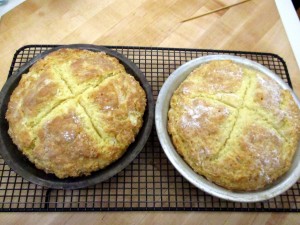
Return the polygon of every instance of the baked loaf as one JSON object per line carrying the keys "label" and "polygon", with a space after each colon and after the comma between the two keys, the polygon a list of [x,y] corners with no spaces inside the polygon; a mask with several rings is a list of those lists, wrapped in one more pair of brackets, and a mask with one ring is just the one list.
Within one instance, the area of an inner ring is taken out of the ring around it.
{"label": "baked loaf", "polygon": [[295,152],[298,146],[300,134],[300,112],[290,92],[281,88],[274,80],[259,72],[228,60],[219,60],[203,64],[192,72],[173,94],[168,115],[168,131],[175,147],[178,152],[191,167],[195,171],[209,180],[227,189],[239,191],[247,191],[260,189],[273,182],[289,170]]}
{"label": "baked loaf", "polygon": [[146,102],[146,95],[139,83],[133,76],[127,74],[122,64],[115,58],[107,55],[103,52],[94,52],[85,50],[65,48],[51,53],[34,64],[27,74],[23,74],[21,80],[11,96],[6,115],[9,125],[9,133],[13,141],[28,159],[35,164],[37,168],[41,169],[48,173],[53,173],[59,178],[75,177],[89,174],[94,171],[104,168],[122,156],[128,147],[134,140],[142,125]]}

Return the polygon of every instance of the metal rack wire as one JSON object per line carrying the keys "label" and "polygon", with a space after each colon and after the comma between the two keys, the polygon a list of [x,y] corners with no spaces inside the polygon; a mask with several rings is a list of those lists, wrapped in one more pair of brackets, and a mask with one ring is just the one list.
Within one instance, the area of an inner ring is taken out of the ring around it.
{"label": "metal rack wire", "polygon": [[[126,168],[118,174],[105,182],[84,189],[74,190],[61,190],[49,189],[32,184],[16,174],[5,163],[0,156],[0,211],[4,212],[27,211],[129,211],[182,210],[205,211],[267,211],[300,212],[300,181],[282,195],[264,202],[254,203],[240,203],[225,201],[209,195],[197,189],[182,177],[172,166],[164,154],[157,137],[154,127],[145,147],[137,158]],[[152,87],[153,95],[156,100],[159,91],[166,78],[179,66],[189,60],[202,56],[214,54],[228,54],[240,56],[256,61],[266,66],[277,74],[291,86],[291,83],[285,62],[277,55],[266,53],[188,49],[141,47],[105,46],[121,53],[131,60],[142,70]],[[56,45],[30,45],[23,47],[16,52],[10,69],[9,76],[15,72],[25,63],[36,55],[55,46]]]}

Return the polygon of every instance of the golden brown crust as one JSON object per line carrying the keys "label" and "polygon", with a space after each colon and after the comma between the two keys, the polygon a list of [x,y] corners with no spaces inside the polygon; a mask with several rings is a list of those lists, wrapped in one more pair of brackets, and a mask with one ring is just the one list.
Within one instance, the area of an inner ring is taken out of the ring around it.
{"label": "golden brown crust", "polygon": [[[220,151],[226,140],[229,138],[230,130],[234,122],[237,115],[237,110],[227,105],[213,101],[213,100],[199,97],[195,98],[187,98],[180,96],[173,96],[171,103],[171,108],[169,111],[169,118],[168,129],[174,140],[174,137],[178,136],[176,140],[183,142],[185,146],[178,145],[178,151],[181,152],[194,151],[202,152],[201,157],[208,158],[214,158],[216,154]],[[197,137],[205,137],[205,141],[203,138],[194,138]]]}
{"label": "golden brown crust", "polygon": [[127,74],[123,66],[114,58],[109,56],[102,52],[94,52],[76,49],[61,49],[50,54],[33,65],[28,73],[23,75],[19,84],[12,94],[6,115],[9,125],[9,133],[17,147],[39,168],[44,170],[48,173],[54,173],[58,178],[74,177],[89,174],[110,164],[122,156],[137,134],[142,125],[142,119],[146,104],[146,94],[139,84],[131,75]]}
{"label": "golden brown crust", "polygon": [[[146,99],[145,92],[140,87],[139,83],[131,76],[122,73],[107,79],[94,89],[87,91],[79,100],[81,105],[86,109],[86,113],[92,118],[93,124],[99,135],[105,142],[114,146],[120,146],[123,148],[127,148],[129,144],[133,142],[136,135],[142,125],[142,117],[146,104]],[[109,151],[108,155],[112,158],[118,158],[121,151]]]}
{"label": "golden brown crust", "polygon": [[[247,191],[262,188],[271,183],[284,174],[290,167],[293,156],[298,146],[300,135],[300,111],[289,91],[283,89],[274,81],[268,77],[254,70],[240,66],[230,61],[214,61],[201,66],[191,73],[173,94],[168,115],[168,130],[176,149],[196,172],[217,184],[231,190]],[[208,84],[206,80],[207,75],[213,84]],[[237,77],[237,85],[235,85],[234,78],[235,73]],[[227,93],[234,94],[234,98],[228,96]],[[227,79],[219,78],[222,73]]]}
{"label": "golden brown crust", "polygon": [[62,79],[69,88],[72,93],[76,95],[81,93],[89,87],[91,86],[95,86],[103,80],[110,76],[114,75],[121,72],[125,72],[124,66],[118,62],[119,61],[115,58],[107,55],[103,52],[94,52],[86,50],[74,49],[62,49],[53,52],[46,56],[44,60],[40,60],[31,67],[30,71],[36,71],[51,70]]}
{"label": "golden brown crust", "polygon": [[232,64],[231,61],[226,60],[222,61],[217,61],[213,63],[204,64],[201,68],[197,68],[189,75],[189,79],[182,83],[176,91],[176,93],[192,97],[202,96],[212,98],[233,106],[238,107],[242,102],[243,97],[248,81],[244,76],[244,69],[235,64]]}
{"label": "golden brown crust", "polygon": [[91,131],[89,120],[83,109],[81,109],[79,105],[74,102],[70,102],[62,105],[51,112],[35,129],[35,133],[37,134],[34,148],[26,154],[30,160],[34,162],[38,168],[42,169],[49,173],[54,173],[57,177],[62,178],[70,176],[75,177],[81,175],[87,175],[91,172],[97,169],[102,168],[108,164],[101,165],[98,161],[105,161],[103,156],[101,153],[101,146],[98,139]]}

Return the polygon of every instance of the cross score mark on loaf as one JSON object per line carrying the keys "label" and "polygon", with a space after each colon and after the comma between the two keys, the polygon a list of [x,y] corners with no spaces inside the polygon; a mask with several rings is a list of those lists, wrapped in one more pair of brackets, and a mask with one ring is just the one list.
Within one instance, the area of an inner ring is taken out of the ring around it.
{"label": "cross score mark on loaf", "polygon": [[255,190],[263,187],[272,182],[288,170],[299,140],[299,110],[290,93],[286,90],[281,89],[279,85],[268,77],[255,70],[241,66],[230,61],[223,60],[207,63],[194,70],[173,94],[168,115],[168,131],[177,150],[194,170],[208,179],[226,188],[234,190]]}
{"label": "cross score mark on loaf", "polygon": [[33,65],[28,73],[23,75],[18,86],[14,91],[10,100],[6,116],[9,122],[9,133],[17,146],[37,167],[44,170],[48,173],[53,173],[60,178],[88,175],[93,171],[103,168],[119,158],[133,141],[142,125],[142,119],[146,104],[146,93],[132,75],[127,74],[123,66],[114,58],[109,56],[102,52],[94,52],[76,49],[61,49],[50,54]]}

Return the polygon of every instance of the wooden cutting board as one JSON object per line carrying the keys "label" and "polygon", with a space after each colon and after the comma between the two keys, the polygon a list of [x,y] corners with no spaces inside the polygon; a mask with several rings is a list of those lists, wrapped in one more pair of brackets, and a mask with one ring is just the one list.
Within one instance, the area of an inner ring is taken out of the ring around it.
{"label": "wooden cutting board", "polygon": [[[0,21],[0,87],[2,87],[6,79],[14,53],[19,48],[28,44],[60,44],[85,43],[103,45],[150,46],[231,50],[269,52],[280,55],[287,64],[295,91],[300,96],[300,72],[295,60],[276,7],[273,0],[253,0],[235,7],[184,23],[179,21],[229,4],[237,2],[237,0],[169,0],[165,1],[155,0],[107,0],[103,1],[89,0],[50,0],[46,1],[34,0],[28,0],[2,17]],[[103,213],[0,213],[0,224],[32,224],[43,220],[44,224],[79,224],[83,223],[122,224],[217,224],[300,224],[300,218],[299,213],[236,213],[228,212],[224,213],[202,212],[134,212]]]}

